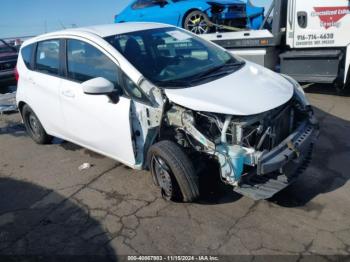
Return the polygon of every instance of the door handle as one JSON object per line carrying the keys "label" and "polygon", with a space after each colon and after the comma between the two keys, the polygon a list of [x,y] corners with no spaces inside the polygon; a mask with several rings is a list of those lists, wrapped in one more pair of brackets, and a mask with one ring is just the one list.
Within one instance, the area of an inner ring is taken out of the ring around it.
{"label": "door handle", "polygon": [[73,98],[75,97],[75,94],[72,92],[68,90],[64,90],[66,91],[62,91],[62,95],[66,97]]}
{"label": "door handle", "polygon": [[298,23],[300,28],[306,28],[308,23],[308,17],[307,12],[301,11],[297,13]]}

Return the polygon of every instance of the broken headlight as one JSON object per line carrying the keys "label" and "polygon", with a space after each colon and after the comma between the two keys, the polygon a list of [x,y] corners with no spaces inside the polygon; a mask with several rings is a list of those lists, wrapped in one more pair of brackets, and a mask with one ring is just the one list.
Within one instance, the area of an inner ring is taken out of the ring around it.
{"label": "broken headlight", "polygon": [[283,74],[281,75],[292,84],[294,88],[294,96],[297,100],[298,101],[304,106],[310,106],[310,104],[307,98],[303,89],[298,82],[291,77]]}

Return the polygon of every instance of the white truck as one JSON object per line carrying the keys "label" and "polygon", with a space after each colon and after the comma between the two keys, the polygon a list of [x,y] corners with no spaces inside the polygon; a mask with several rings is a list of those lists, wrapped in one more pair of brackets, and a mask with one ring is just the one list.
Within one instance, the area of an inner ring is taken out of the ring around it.
{"label": "white truck", "polygon": [[273,70],[290,76],[302,83],[331,83],[340,89],[350,84],[349,66],[350,62],[350,0],[274,0],[267,12],[265,20],[259,30],[227,32],[216,32],[200,36],[214,42],[235,54]]}

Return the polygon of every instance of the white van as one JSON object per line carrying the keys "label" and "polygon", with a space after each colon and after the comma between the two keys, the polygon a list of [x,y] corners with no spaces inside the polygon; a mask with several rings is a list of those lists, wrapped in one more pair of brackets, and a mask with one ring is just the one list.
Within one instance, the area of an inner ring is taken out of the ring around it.
{"label": "white van", "polygon": [[298,83],[288,77],[280,75],[262,67],[235,57],[224,49],[187,31],[167,25],[151,23],[126,23],[68,30],[43,35],[27,41],[22,45],[17,66],[18,79],[17,103],[29,135],[39,144],[49,143],[53,136],[67,140],[114,159],[136,169],[150,169],[156,185],[160,187],[163,197],[168,200],[195,201],[199,196],[199,171],[214,163],[223,182],[232,186],[236,192],[258,199],[267,199],[291,183],[309,158],[312,145],[318,133],[318,126],[311,107]]}

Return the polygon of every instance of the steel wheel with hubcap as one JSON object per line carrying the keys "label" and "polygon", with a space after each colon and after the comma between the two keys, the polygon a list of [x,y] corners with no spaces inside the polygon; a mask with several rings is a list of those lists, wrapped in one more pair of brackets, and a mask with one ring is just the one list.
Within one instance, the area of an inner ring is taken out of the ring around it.
{"label": "steel wheel with hubcap", "polygon": [[151,161],[151,165],[152,173],[155,174],[158,183],[161,189],[161,193],[164,199],[168,200],[172,200],[172,197],[173,199],[175,193],[173,183],[176,181],[172,181],[172,177],[170,168],[167,165],[161,157],[157,156],[153,156]]}
{"label": "steel wheel with hubcap", "polygon": [[162,141],[153,145],[149,150],[147,159],[149,167],[156,185],[160,187],[161,193],[164,199],[174,201],[193,202],[199,197],[198,178],[195,172],[191,161],[184,151],[179,146],[179,145],[171,141]]}

